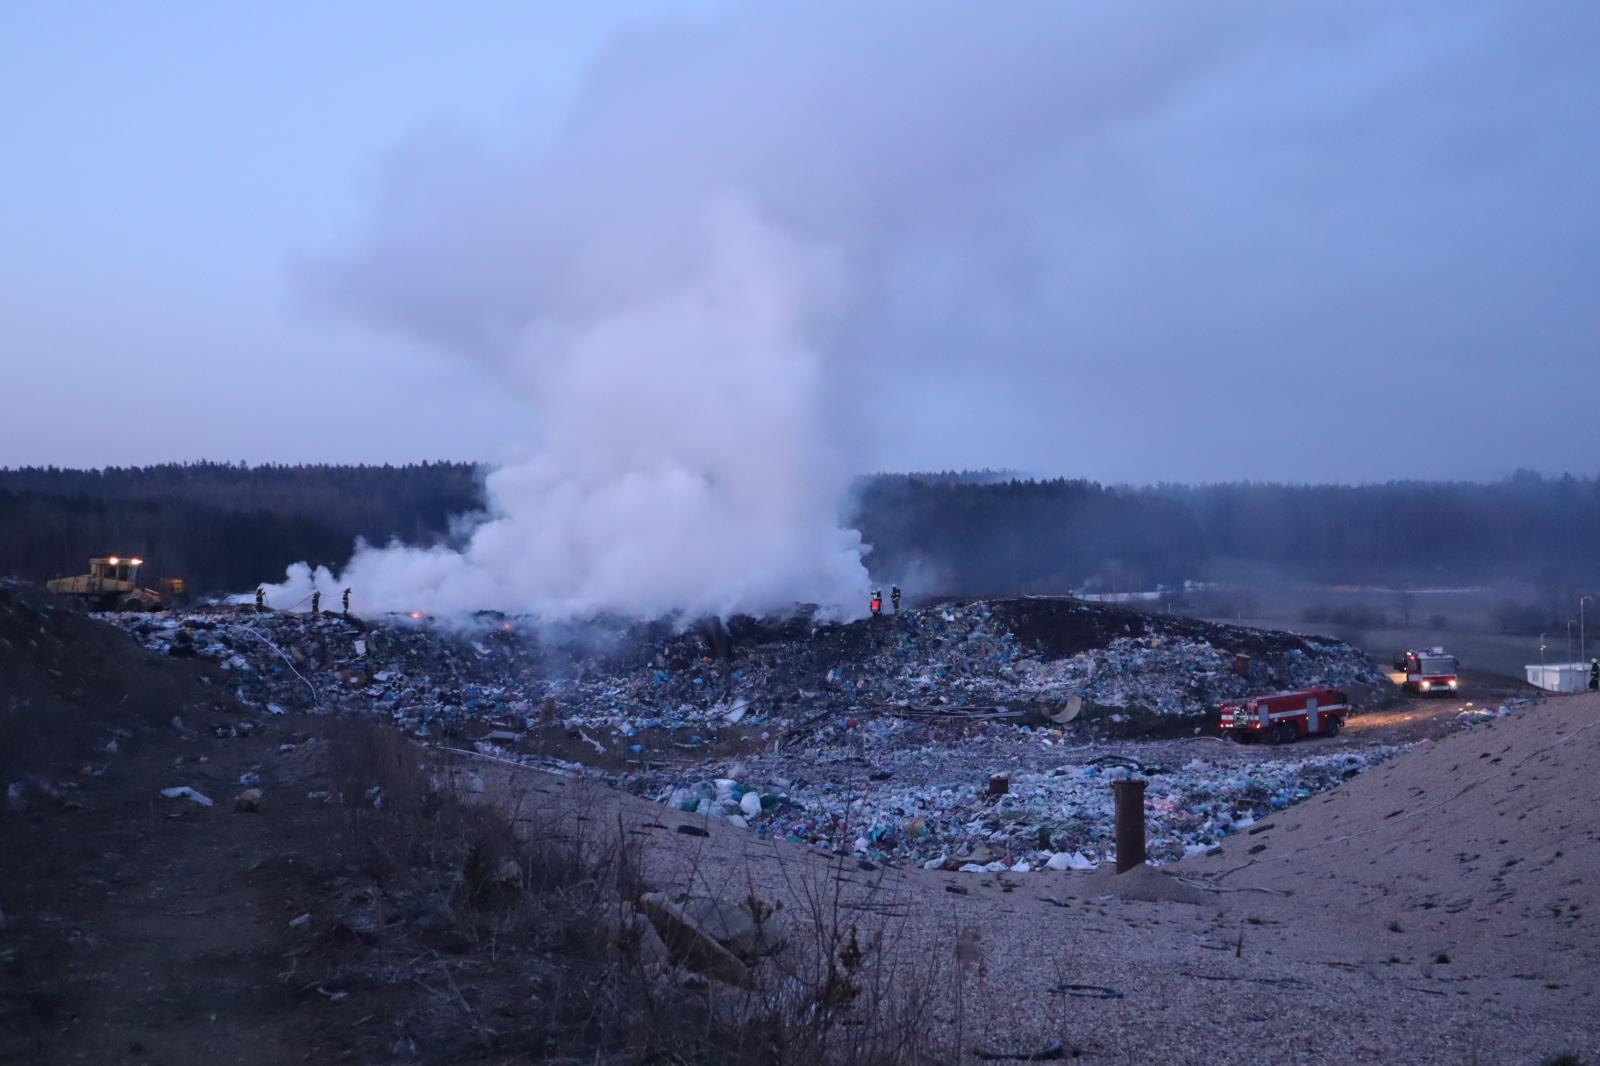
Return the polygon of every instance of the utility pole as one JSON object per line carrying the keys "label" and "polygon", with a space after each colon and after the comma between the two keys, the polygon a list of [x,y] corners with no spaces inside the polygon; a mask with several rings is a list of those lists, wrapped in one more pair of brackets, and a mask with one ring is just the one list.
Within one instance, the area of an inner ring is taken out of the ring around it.
{"label": "utility pole", "polygon": [[1129,778],[1113,781],[1116,854],[1116,873],[1120,874],[1146,861],[1146,829],[1144,797],[1148,781]]}
{"label": "utility pole", "polygon": [[1585,633],[1584,624],[1585,620],[1584,611],[1584,606],[1587,600],[1594,597],[1585,595],[1579,598],[1580,608],[1580,661],[1587,660]]}

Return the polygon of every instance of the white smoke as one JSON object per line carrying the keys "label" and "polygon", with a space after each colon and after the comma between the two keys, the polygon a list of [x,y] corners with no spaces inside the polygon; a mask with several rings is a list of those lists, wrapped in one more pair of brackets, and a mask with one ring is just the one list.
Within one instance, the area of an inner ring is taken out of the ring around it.
{"label": "white smoke", "polygon": [[[487,476],[487,514],[461,549],[361,546],[340,575],[299,567],[267,596],[276,607],[351,588],[357,612],[501,609],[558,618],[604,611],[644,616],[772,610],[807,601],[850,616],[864,611],[869,585],[859,536],[839,517],[869,421],[853,400],[866,364],[915,357],[934,373],[952,356],[923,344],[920,334],[955,311],[915,306],[990,288],[961,280],[990,272],[992,251],[1032,222],[1014,203],[1018,190],[1047,188],[1060,152],[1121,114],[1141,113],[1208,62],[1175,53],[1176,30],[1157,34],[1040,4],[1010,19],[951,2],[918,7],[733,8],[702,19],[666,20],[620,32],[592,65],[560,125],[502,147],[450,128],[425,129],[391,155],[374,213],[353,247],[308,269],[308,286],[319,303],[475,360],[528,404],[532,456]],[[862,313],[883,306],[910,311],[911,328],[873,326]],[[1129,89],[1100,100],[1081,91],[1099,75]],[[1140,53],[1133,71],[1103,55],[1108,44]],[[1216,53],[1211,35],[1179,5],[1170,10]]]}
{"label": "white smoke", "polygon": [[[1507,166],[1508,188],[1590,167],[1566,164],[1566,148],[1594,138],[1482,139],[1475,115],[1501,115],[1506,130],[1578,97],[1560,80],[1528,79],[1537,54],[1576,54],[1594,17],[1581,4],[1543,6],[1538,19],[1490,3],[732,4],[695,17],[662,19],[623,30],[599,53],[563,116],[531,133],[496,140],[449,127],[423,129],[386,159],[374,208],[351,245],[306,270],[307,291],[332,311],[470,359],[502,380],[527,405],[530,458],[491,473],[485,518],[461,550],[360,547],[343,575],[297,575],[269,598],[352,587],[357,610],[532,610],[550,616],[779,609],[795,600],[859,613],[867,591],[860,544],[838,515],[850,471],[888,466],[1025,465],[1087,472],[1221,462],[1241,471],[1291,449],[1261,449],[1259,440],[1295,438],[1300,405],[1261,400],[1264,382],[1348,407],[1411,402],[1369,386],[1400,358],[1436,360],[1500,343],[1471,316],[1441,323],[1439,306],[1494,308],[1494,277],[1478,264],[1527,262],[1553,248],[1537,290],[1565,315],[1588,274],[1560,263],[1569,234],[1519,223],[1484,174]],[[1185,426],[1141,448],[1139,426]],[[1341,446],[1374,449],[1386,465],[1394,443],[1382,437]],[[1503,322],[1537,318],[1516,297]]]}
{"label": "white smoke", "polygon": [[849,470],[830,444],[821,409],[823,363],[804,335],[809,319],[825,310],[837,286],[837,265],[826,252],[800,246],[735,197],[710,202],[692,232],[697,270],[670,286],[585,322],[535,322],[504,354],[504,372],[527,401],[541,444],[533,457],[487,475],[487,513],[463,549],[360,546],[341,575],[297,563],[286,582],[266,590],[271,606],[304,605],[314,587],[331,608],[339,591],[349,586],[357,613],[408,611],[447,614],[483,609],[530,612],[552,619],[609,611],[649,617],[680,610],[699,615],[776,609],[812,601],[836,612],[859,612],[868,592],[859,534],[839,527],[838,510]]}
{"label": "white smoke", "polygon": [[[975,322],[994,317],[995,261],[1030,243],[1034,221],[1016,200],[1051,189],[1063,152],[1120,118],[1143,113],[1235,45],[1175,4],[1166,32],[1040,4],[1010,19],[952,2],[918,7],[735,8],[698,20],[666,20],[619,33],[590,68],[562,124],[502,147],[454,129],[425,129],[391,155],[375,212],[353,248],[311,267],[308,286],[321,304],[475,360],[528,404],[532,456],[487,476],[487,513],[461,549],[361,545],[340,575],[299,567],[267,596],[276,607],[351,588],[357,613],[497,609],[561,618],[604,611],[631,614],[760,612],[812,601],[837,614],[861,614],[869,592],[860,536],[839,523],[853,465],[872,430],[858,403],[867,365],[914,359],[925,378],[949,369],[977,338],[951,328],[952,350],[926,340],[966,303]],[[899,308],[899,324],[875,317],[879,307]]]}

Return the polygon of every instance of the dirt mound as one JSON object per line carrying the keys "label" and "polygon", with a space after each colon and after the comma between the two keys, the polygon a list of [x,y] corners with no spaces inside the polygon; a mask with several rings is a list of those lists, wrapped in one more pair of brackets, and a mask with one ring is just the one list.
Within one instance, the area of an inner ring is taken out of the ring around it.
{"label": "dirt mound", "polygon": [[1145,865],[1138,866],[1120,874],[1116,873],[1114,863],[1103,863],[1093,872],[1083,876],[1081,885],[1072,885],[1077,895],[1152,902],[1166,902],[1199,905],[1208,900],[1205,892],[1181,880],[1170,872]]}
{"label": "dirt mound", "polygon": [[1454,966],[1461,974],[1490,970],[1516,973],[1553,986],[1566,984],[1600,967],[1600,828],[1594,816],[1593,776],[1600,759],[1600,696],[1581,695],[1532,704],[1440,741],[1427,743],[1313,802],[1290,809],[1224,849],[1221,855],[1184,865],[1211,873],[1229,887],[1293,893],[1309,920],[1336,922],[1350,935],[1391,945],[1396,960]]}
{"label": "dirt mound", "polygon": [[210,717],[229,715],[234,703],[226,688],[212,684],[217,668],[197,660],[175,661],[143,649],[115,627],[98,622],[76,606],[33,587],[14,584],[0,587],[0,762],[0,787],[11,787],[19,777],[103,747],[115,738],[159,728],[170,729],[176,717],[189,729],[207,729]]}
{"label": "dirt mound", "polygon": [[[702,993],[674,984],[621,941],[612,886],[624,880],[620,866],[601,867],[548,838],[517,841],[512,823],[435,791],[422,751],[386,727],[347,719],[268,714],[222,721],[201,713],[217,695],[194,659],[147,654],[114,628],[9,587],[1,604],[0,679],[15,735],[57,738],[51,748],[32,748],[20,789],[0,801],[0,1061],[35,1066],[90,1062],[231,1063],[248,1066],[309,1062],[501,1063],[511,1061],[666,1061],[651,1048],[694,1049],[709,1029]],[[174,727],[175,712],[198,728]]]}
{"label": "dirt mound", "polygon": [[1035,646],[1048,658],[1060,658],[1107,647],[1114,640],[1125,637],[1163,636],[1205,641],[1227,652],[1256,656],[1278,655],[1295,650],[1311,654],[1322,644],[1341,644],[1336,641],[1322,641],[1316,645],[1297,634],[1221,624],[1178,616],[1154,614],[1117,606],[1052,597],[1000,600],[993,603],[996,614],[1020,641]]}

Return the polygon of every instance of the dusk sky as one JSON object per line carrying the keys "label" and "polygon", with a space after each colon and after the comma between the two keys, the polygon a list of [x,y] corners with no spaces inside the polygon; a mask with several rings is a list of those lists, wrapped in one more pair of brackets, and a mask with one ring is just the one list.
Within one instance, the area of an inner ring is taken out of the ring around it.
{"label": "dusk sky", "polygon": [[[582,433],[549,425],[575,412],[616,412],[610,435],[804,393],[836,461],[856,471],[1001,467],[1111,481],[1496,477],[1518,468],[1596,473],[1600,459],[1600,6],[1567,2],[1012,4],[667,4],[9,4],[0,9],[0,392],[0,464],[124,465],[205,458],[262,461],[516,460],[555,431],[580,455]],[[736,347],[749,341],[815,354],[814,373],[751,371]],[[657,353],[659,323],[683,328]]]}

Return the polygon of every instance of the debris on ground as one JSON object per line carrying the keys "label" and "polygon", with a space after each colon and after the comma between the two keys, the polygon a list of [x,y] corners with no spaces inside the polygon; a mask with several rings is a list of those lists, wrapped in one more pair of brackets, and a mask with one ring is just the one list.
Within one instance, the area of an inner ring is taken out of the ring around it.
{"label": "debris on ground", "polygon": [[987,1061],[1050,1061],[1063,1059],[1069,1056],[1065,1043],[1058,1039],[1052,1039],[1041,1047],[1032,1051],[1000,1051],[982,1048],[974,1049],[974,1053],[979,1059]]}
{"label": "debris on ground", "polygon": [[[678,811],[716,818],[766,834],[880,861],[893,859],[934,868],[980,872],[1089,869],[1115,855],[1112,782],[1138,774],[1124,761],[1093,761],[1084,745],[1067,746],[1044,731],[991,730],[953,743],[925,734],[861,745],[846,737],[792,751],[746,756],[724,769],[738,775],[683,781],[680,769],[628,774],[623,784]],[[1263,756],[1259,750],[1195,740],[1141,742],[1189,757],[1176,766],[1146,773],[1147,854],[1160,863],[1212,848],[1276,811],[1334,786],[1396,753],[1385,746],[1323,750],[1309,741],[1292,755]],[[999,794],[984,766],[1003,759],[1015,766]]]}
{"label": "debris on ground", "polygon": [[160,793],[163,798],[172,799],[186,798],[197,805],[210,808],[214,802],[208,797],[189,786],[163,788]]}
{"label": "debris on ground", "polygon": [[[935,605],[850,623],[823,622],[803,611],[787,618],[544,626],[492,613],[452,626],[404,617],[364,620],[226,607],[105,618],[159,653],[179,647],[220,667],[239,702],[274,716],[288,709],[380,717],[422,740],[570,773],[587,773],[681,811],[863,858],[983,872],[1088,869],[1112,855],[1110,781],[1132,774],[1149,777],[1149,856],[1160,863],[1214,847],[1251,820],[1333,785],[1387,756],[1387,749],[1345,747],[1266,758],[1193,737],[1211,729],[1217,702],[1264,690],[1323,685],[1386,695],[1391,691],[1379,669],[1349,644],[1058,599],[1021,599]],[[1146,765],[1127,743],[1107,760],[1106,745],[1147,736],[1190,736],[1190,742],[1142,740],[1177,752]]]}
{"label": "debris on ground", "polygon": [[752,982],[748,966],[682,905],[660,893],[644,893],[639,902],[640,908],[653,925],[673,962],[695,972],[735,986],[748,987]]}
{"label": "debris on ground", "polygon": [[152,649],[168,653],[180,644],[236,673],[240,700],[267,709],[380,711],[424,736],[476,721],[503,720],[501,732],[522,732],[545,704],[569,727],[610,730],[620,740],[649,727],[691,731],[758,724],[795,730],[849,715],[1046,722],[1077,696],[1089,721],[1207,715],[1221,701],[1261,691],[1322,685],[1388,690],[1385,676],[1360,651],[1340,642],[1162,616],[1067,600],[1003,600],[918,608],[877,622],[821,623],[803,613],[780,619],[737,618],[676,627],[669,623],[594,622],[584,626],[542,626],[493,614],[457,629],[401,618],[368,622],[235,608],[106,617]]}

